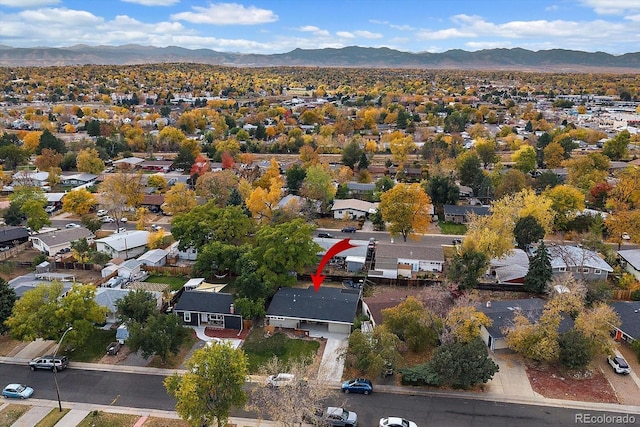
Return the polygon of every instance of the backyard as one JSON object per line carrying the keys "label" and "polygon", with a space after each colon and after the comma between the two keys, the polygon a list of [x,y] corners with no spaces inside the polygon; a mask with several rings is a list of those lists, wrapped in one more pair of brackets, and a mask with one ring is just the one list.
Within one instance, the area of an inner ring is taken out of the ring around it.
{"label": "backyard", "polygon": [[188,277],[175,276],[155,275],[151,275],[144,281],[146,282],[157,283],[169,285],[172,291],[176,291],[180,290],[189,279]]}

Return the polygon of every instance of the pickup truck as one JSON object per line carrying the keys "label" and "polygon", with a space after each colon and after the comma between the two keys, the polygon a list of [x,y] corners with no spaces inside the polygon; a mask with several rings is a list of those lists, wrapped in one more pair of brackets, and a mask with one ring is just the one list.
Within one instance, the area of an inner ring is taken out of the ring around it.
{"label": "pickup truck", "polygon": [[110,343],[106,350],[106,353],[109,355],[117,355],[121,346],[121,344],[117,341],[115,341]]}

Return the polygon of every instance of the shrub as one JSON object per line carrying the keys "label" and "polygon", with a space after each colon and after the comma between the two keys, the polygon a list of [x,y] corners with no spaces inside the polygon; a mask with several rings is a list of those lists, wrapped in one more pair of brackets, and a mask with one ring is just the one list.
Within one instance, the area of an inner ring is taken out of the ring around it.
{"label": "shrub", "polygon": [[48,260],[47,256],[43,254],[39,254],[35,256],[32,262],[32,266],[35,267],[43,262],[44,262]]}
{"label": "shrub", "polygon": [[[640,301],[640,289],[635,289],[637,290],[632,291],[631,295],[631,299],[634,301]],[[638,341],[634,341],[635,344]]]}
{"label": "shrub", "polygon": [[562,365],[568,369],[579,370],[587,366],[591,359],[588,339],[580,332],[572,329],[561,334],[558,339],[559,345],[559,359]]}

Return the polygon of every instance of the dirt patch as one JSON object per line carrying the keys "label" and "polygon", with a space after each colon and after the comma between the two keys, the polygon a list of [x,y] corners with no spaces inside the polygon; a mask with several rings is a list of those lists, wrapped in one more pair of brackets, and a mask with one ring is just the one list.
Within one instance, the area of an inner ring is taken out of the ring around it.
{"label": "dirt patch", "polygon": [[530,383],[534,391],[548,398],[590,402],[609,403],[619,403],[615,392],[609,382],[598,368],[593,367],[584,375],[577,377],[561,371],[556,366],[542,365],[527,363],[526,370]]}
{"label": "dirt patch", "polygon": [[7,427],[11,426],[25,413],[31,408],[31,406],[18,404],[8,404],[0,413],[0,427]]}
{"label": "dirt patch", "polygon": [[28,344],[21,341],[12,339],[7,335],[2,335],[0,338],[0,356],[10,356],[16,354],[20,350]]}
{"label": "dirt patch", "polygon": [[189,424],[183,420],[164,418],[150,417],[141,425],[144,427],[189,427]]}
{"label": "dirt patch", "polygon": [[110,427],[133,426],[140,417],[139,415],[122,414],[97,411],[93,411],[78,424],[78,427],[88,427],[95,426]]}
{"label": "dirt patch", "polygon": [[122,346],[119,350],[117,355],[107,355],[105,352],[105,355],[95,363],[111,365],[117,365],[122,364],[127,358],[132,351],[126,346]]}

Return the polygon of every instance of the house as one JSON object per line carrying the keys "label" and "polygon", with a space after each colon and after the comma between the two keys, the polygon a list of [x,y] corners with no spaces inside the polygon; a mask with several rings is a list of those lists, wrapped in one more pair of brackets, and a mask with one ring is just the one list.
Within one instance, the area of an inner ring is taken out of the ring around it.
{"label": "house", "polygon": [[[124,289],[105,287],[97,287],[94,299],[98,305],[107,309],[106,318],[106,322],[112,324],[118,322],[117,306],[117,302],[134,290],[132,289]],[[159,310],[162,305],[162,292],[150,292],[156,301],[156,306]]]}
{"label": "house", "polygon": [[132,230],[121,233],[116,233],[104,238],[95,240],[96,246],[96,250],[107,254],[114,258],[130,259],[138,256],[145,252],[147,246],[150,232],[143,230]]}
{"label": "house", "polygon": [[87,173],[76,173],[78,174],[66,175],[61,177],[61,184],[71,186],[75,186],[86,185],[92,183],[96,181],[98,177],[98,175]]}
{"label": "house", "polygon": [[529,269],[529,258],[525,251],[521,249],[515,248],[511,253],[499,258],[490,259],[489,275],[495,278],[496,283],[503,284],[524,284],[524,279]]}
{"label": "house", "polygon": [[71,248],[71,243],[84,238],[89,244],[93,243],[94,236],[91,231],[84,227],[74,227],[76,228],[63,229],[52,231],[31,236],[30,239],[34,248],[50,256],[57,254],[62,250],[66,250]]}
{"label": "house", "polygon": [[0,245],[5,246],[15,246],[15,245],[27,242],[29,239],[29,234],[28,230],[24,227],[18,226],[4,226],[0,228]]}
{"label": "house", "polygon": [[444,259],[444,254],[441,246],[423,246],[407,245],[400,242],[392,243],[384,243],[380,242],[376,247],[374,270],[379,271],[382,269],[396,269],[396,277],[401,276],[410,277],[414,274],[427,273],[425,272],[440,273],[443,271]]}
{"label": "house", "polygon": [[[369,242],[365,240],[359,240],[351,239],[350,244],[355,246],[339,253],[334,256],[330,263],[345,266],[348,272],[360,272],[364,267],[367,254],[367,246]],[[337,243],[343,239],[314,237],[313,241],[323,248],[318,254],[320,260],[326,252]]]}
{"label": "house", "polygon": [[356,199],[335,199],[331,210],[335,219],[353,219],[366,217],[368,214],[375,213],[378,208],[378,204]]}
{"label": "house", "polygon": [[173,160],[144,160],[139,163],[139,167],[143,170],[152,171],[162,172],[166,173],[173,170]]}
{"label": "house", "polygon": [[372,193],[375,189],[375,183],[362,183],[351,181],[345,183],[350,195],[362,195],[368,193]]}
{"label": "house", "polygon": [[[493,351],[508,348],[505,339],[503,332],[505,328],[512,326],[515,313],[519,312],[524,314],[530,321],[535,322],[539,319],[542,314],[545,303],[545,301],[539,298],[532,298],[528,299],[522,299],[495,301],[488,301],[483,304],[479,304],[475,307],[490,318],[492,322],[491,326],[487,327],[481,326],[480,336],[490,350]],[[564,332],[572,328],[573,322],[570,317],[564,317],[560,323],[559,332]]]}
{"label": "house", "polygon": [[158,248],[158,249],[149,250],[137,258],[143,265],[150,266],[165,266],[169,252],[163,249]]}
{"label": "house", "polygon": [[141,204],[142,207],[147,208],[150,212],[159,213],[161,209],[161,206],[165,203],[165,198],[164,194],[144,194]]}
{"label": "house", "polygon": [[12,177],[12,187],[22,185],[47,189],[48,184],[49,172],[37,172],[24,170],[15,173]]}
{"label": "house", "polygon": [[113,161],[113,166],[122,169],[131,170],[136,168],[140,166],[144,161],[144,159],[135,157],[129,157]]}
{"label": "house", "polygon": [[317,292],[311,286],[306,289],[296,288],[281,288],[277,291],[269,305],[266,315],[269,324],[277,327],[297,329],[304,329],[311,324],[314,329],[322,328],[328,332],[349,334],[353,325],[360,297],[360,289],[347,289],[321,286]]}
{"label": "house", "polygon": [[553,244],[547,247],[551,260],[552,271],[554,275],[563,274],[568,272],[573,274],[577,278],[587,281],[606,280],[609,273],[613,272],[613,268],[605,261],[601,257],[598,253],[578,246],[562,245],[557,245]]}
{"label": "house", "polygon": [[174,311],[183,321],[186,325],[197,326],[204,326],[225,329],[236,329],[240,331],[243,329],[242,315],[235,308],[233,302],[233,295],[226,293],[213,292],[190,290],[185,290],[180,296],[178,301],[174,307]]}
{"label": "house", "polygon": [[475,206],[447,205],[443,205],[445,221],[457,223],[461,224],[465,224],[469,222],[471,214],[475,214],[481,216],[485,216],[489,214],[489,206]]}
{"label": "house", "polygon": [[621,261],[621,264],[625,271],[633,275],[636,279],[640,281],[640,249],[630,249],[628,250],[621,250],[617,252],[618,255]]}
{"label": "house", "polygon": [[614,328],[616,340],[623,340],[629,343],[640,338],[640,301],[617,301],[610,304],[617,314],[621,322],[619,327]]}
{"label": "house", "polygon": [[141,267],[142,267],[143,263],[136,259],[130,259],[120,264],[117,270],[118,272],[118,276],[127,279],[133,280],[137,278],[141,275],[142,271]]}

